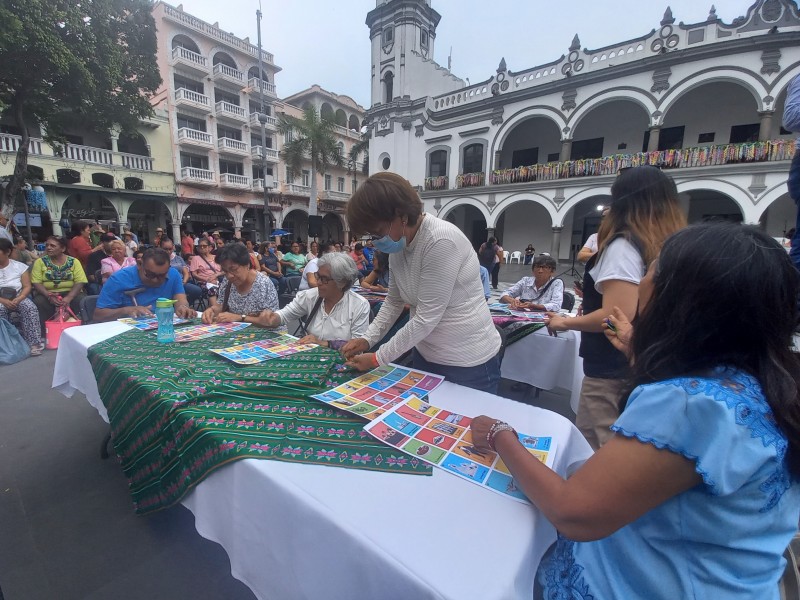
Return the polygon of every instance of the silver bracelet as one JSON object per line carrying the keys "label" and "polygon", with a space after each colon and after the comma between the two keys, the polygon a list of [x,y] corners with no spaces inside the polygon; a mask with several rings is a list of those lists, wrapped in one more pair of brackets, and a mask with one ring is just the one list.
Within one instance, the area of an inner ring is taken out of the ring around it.
{"label": "silver bracelet", "polygon": [[497,434],[502,431],[512,431],[515,437],[518,435],[514,428],[507,423],[498,420],[494,422],[487,433],[486,438],[487,443],[491,450],[497,452],[495,445],[495,439]]}

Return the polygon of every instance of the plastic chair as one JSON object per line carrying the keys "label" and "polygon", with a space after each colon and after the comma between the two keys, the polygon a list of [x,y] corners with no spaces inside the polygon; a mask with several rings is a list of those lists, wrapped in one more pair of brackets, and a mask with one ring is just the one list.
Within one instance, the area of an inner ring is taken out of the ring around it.
{"label": "plastic chair", "polygon": [[508,265],[509,261],[510,252],[504,250],[503,253],[504,262]]}
{"label": "plastic chair", "polygon": [[79,313],[82,324],[88,324],[93,322],[93,316],[99,295],[89,295],[81,299]]}
{"label": "plastic chair", "polygon": [[511,253],[509,262],[513,264],[516,259],[517,264],[521,264],[522,257],[523,253],[520,251],[515,251]]}
{"label": "plastic chair", "polygon": [[291,302],[299,289],[300,282],[302,281],[302,276],[285,277],[286,285],[286,291],[279,296],[279,307],[282,308]]}
{"label": "plastic chair", "polygon": [[779,593],[781,600],[800,600],[800,571],[797,570],[800,565],[799,555],[795,549],[796,546],[800,550],[800,534],[797,534],[786,550],[783,557],[787,560],[786,570],[779,583]]}

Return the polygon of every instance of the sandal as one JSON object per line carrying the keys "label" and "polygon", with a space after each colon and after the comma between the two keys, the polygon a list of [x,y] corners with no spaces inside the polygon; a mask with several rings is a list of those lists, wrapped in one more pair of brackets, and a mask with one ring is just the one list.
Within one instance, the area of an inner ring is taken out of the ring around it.
{"label": "sandal", "polygon": [[44,345],[41,344],[34,346],[31,347],[30,352],[30,356],[38,356],[42,355],[43,351],[43,346]]}

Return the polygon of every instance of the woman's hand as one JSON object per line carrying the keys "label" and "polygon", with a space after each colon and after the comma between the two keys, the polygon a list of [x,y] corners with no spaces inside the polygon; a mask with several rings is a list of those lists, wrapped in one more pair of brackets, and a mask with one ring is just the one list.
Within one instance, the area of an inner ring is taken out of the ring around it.
{"label": "woman's hand", "polygon": [[236,314],[229,312],[219,312],[216,316],[214,321],[218,323],[229,322],[242,322],[241,314]]}
{"label": "woman's hand", "polygon": [[202,324],[210,324],[214,323],[217,312],[214,309],[214,307],[208,307],[202,314]]}
{"label": "woman's hand", "polygon": [[550,317],[546,324],[548,332],[551,336],[555,336],[559,332],[569,331],[567,324],[568,320],[566,317],[559,316],[558,313],[547,313]]}
{"label": "woman's hand", "polygon": [[48,296],[48,300],[52,305],[56,306],[60,306],[64,303],[60,295],[55,293],[49,293]]}
{"label": "woman's hand", "polygon": [[3,298],[0,298],[0,306],[6,307],[6,308],[10,310],[15,310],[16,306],[12,300],[8,300]]}
{"label": "woman's hand", "polygon": [[298,340],[297,344],[315,344],[320,346],[327,347],[328,343],[325,341],[320,339],[315,336],[308,334]]}
{"label": "woman's hand", "polygon": [[354,356],[346,362],[346,366],[353,368],[359,371],[367,371],[376,368],[378,365],[374,353],[363,353]]}
{"label": "woman's hand", "polygon": [[470,428],[472,440],[472,444],[477,450],[488,451],[492,451],[487,440],[487,436],[492,425],[498,420],[484,415],[480,415],[472,420],[470,424]]}
{"label": "woman's hand", "polygon": [[351,359],[357,355],[368,351],[370,347],[368,341],[362,338],[357,338],[351,340],[344,345],[341,350],[342,353],[347,360]]}
{"label": "woman's hand", "polygon": [[633,331],[633,327],[623,312],[619,307],[614,306],[612,312],[603,323],[604,334],[615,348],[630,358],[631,349],[630,344]]}

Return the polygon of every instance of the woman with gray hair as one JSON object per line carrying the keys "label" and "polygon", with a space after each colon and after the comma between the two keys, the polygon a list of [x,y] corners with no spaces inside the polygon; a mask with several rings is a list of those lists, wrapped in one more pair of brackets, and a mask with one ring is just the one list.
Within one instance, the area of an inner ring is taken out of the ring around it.
{"label": "woman with gray hair", "polygon": [[359,276],[359,272],[353,260],[346,254],[333,252],[318,258],[318,270],[316,274],[317,287],[298,292],[294,300],[278,311],[265,310],[251,321],[260,326],[273,328],[287,323],[297,318],[306,334],[300,343],[313,343],[337,349],[341,348],[349,339],[362,336],[366,331],[369,324],[370,307],[366,299],[355,293],[350,289]]}

